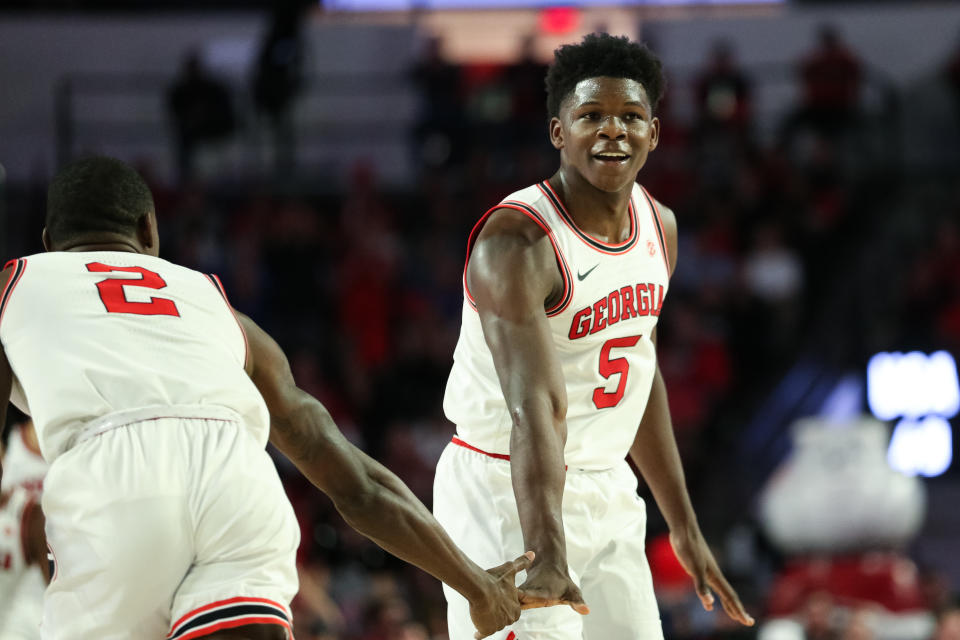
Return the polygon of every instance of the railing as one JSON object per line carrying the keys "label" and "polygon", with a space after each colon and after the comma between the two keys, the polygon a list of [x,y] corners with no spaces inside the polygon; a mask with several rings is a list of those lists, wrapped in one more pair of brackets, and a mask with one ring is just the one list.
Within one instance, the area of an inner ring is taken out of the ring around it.
{"label": "railing", "polygon": [[[290,120],[297,154],[294,165],[314,176],[319,168],[338,174],[362,157],[373,161],[388,178],[409,185],[414,175],[409,135],[418,113],[418,95],[409,77],[393,74],[311,76],[293,103]],[[126,156],[147,155],[166,158],[168,167],[173,156],[170,119],[166,109],[166,91],[175,78],[161,75],[98,74],[68,74],[55,87],[56,138],[57,160],[61,164],[92,147]],[[798,102],[798,83],[793,65],[767,65],[750,69],[756,132],[763,143],[775,139],[779,123]],[[268,157],[275,152],[268,127],[258,114],[247,88],[239,83],[230,88],[240,128],[227,153],[227,173],[270,173]],[[863,109],[872,128],[885,128],[884,150],[873,158],[898,160],[902,146],[897,93],[889,80],[875,73],[867,75],[863,88]],[[666,116],[683,121],[692,121],[696,72],[688,69],[669,69],[671,113]]]}
{"label": "railing", "polygon": [[[317,76],[308,78],[292,103],[289,114],[299,166],[346,165],[373,154],[386,159],[385,168],[406,163],[408,130],[416,114],[416,96],[405,78],[386,74],[361,76]],[[61,78],[55,89],[56,139],[57,162],[61,165],[90,148],[116,153],[124,158],[145,154],[155,159],[162,158],[167,166],[173,166],[173,128],[167,106],[167,91],[175,80],[173,76],[116,74],[70,74]],[[235,135],[226,144],[223,171],[270,175],[268,157],[275,152],[267,119],[258,113],[246,88],[235,84],[230,91],[238,127]]]}

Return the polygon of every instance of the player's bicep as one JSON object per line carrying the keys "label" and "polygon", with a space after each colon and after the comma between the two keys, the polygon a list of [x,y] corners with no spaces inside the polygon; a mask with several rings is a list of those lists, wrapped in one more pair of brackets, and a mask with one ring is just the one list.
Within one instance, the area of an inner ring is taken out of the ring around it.
{"label": "player's bicep", "polygon": [[485,340],[490,350],[505,399],[512,414],[523,411],[529,403],[548,403],[555,414],[565,414],[566,393],[560,365],[543,305],[554,288],[558,275],[552,249],[549,245],[527,242],[522,238],[500,236],[478,242],[467,269]]}
{"label": "player's bicep", "polygon": [[282,416],[289,413],[296,402],[296,385],[287,358],[277,343],[264,331],[246,315],[235,311],[237,317],[246,335],[248,346],[247,372],[264,399],[271,416]]}
{"label": "player's bicep", "polygon": [[353,492],[362,491],[369,482],[364,463],[357,450],[342,434],[323,405],[309,394],[297,387],[287,359],[279,345],[247,316],[237,313],[247,335],[251,378],[264,399],[271,418],[270,441],[304,473],[312,483],[336,500]]}

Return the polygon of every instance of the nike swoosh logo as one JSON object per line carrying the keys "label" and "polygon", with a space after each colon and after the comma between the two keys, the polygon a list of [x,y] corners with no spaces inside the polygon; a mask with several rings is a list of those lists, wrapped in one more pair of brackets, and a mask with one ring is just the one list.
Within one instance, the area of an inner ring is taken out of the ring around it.
{"label": "nike swoosh logo", "polygon": [[583,281],[589,274],[599,266],[599,263],[584,273],[581,274],[578,270],[577,276],[579,281]]}

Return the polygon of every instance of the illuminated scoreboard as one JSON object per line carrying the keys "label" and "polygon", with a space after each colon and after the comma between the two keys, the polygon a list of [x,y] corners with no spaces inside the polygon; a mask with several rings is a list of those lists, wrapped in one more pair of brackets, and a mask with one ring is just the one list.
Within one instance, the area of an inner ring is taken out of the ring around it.
{"label": "illuminated scoreboard", "polygon": [[910,475],[936,476],[942,474],[951,465],[953,448],[952,430],[948,421],[960,412],[960,384],[954,359],[946,350],[929,354],[915,352],[903,353],[897,352],[876,354],[870,361],[867,368],[867,399],[871,411],[877,418],[885,421],[899,418],[892,435],[888,451],[888,461],[893,468]]}

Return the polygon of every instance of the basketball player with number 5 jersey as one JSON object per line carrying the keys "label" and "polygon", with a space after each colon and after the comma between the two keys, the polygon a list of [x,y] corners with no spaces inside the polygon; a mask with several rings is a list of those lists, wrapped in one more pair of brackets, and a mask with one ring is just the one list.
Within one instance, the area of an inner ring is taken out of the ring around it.
{"label": "basketball player with number 5 jersey", "polygon": [[[560,47],[547,78],[550,141],[560,153],[560,170],[551,178],[510,195],[483,216],[468,239],[462,326],[443,406],[458,431],[438,463],[434,495],[435,514],[457,543],[481,564],[499,550],[531,549],[537,554],[520,590],[562,607],[533,609],[495,636],[498,640],[654,640],[663,636],[644,548],[646,510],[625,457],[630,454],[648,483],[670,527],[670,539],[707,609],[713,608],[713,589],[732,618],[746,625],[754,624],[720,571],[700,531],[684,481],[656,355],[656,329],[676,260],[676,217],[635,181],[659,136],[659,122],[653,113],[663,89],[660,61],[644,46],[604,34],[587,36],[580,44]],[[470,639],[465,601],[447,588],[450,640]]]}
{"label": "basketball player with number 5 jersey", "polygon": [[518,619],[521,608],[514,574],[530,566],[531,553],[484,572],[457,548],[427,510],[393,474],[348,443],[319,402],[296,387],[285,356],[273,340],[247,317],[232,310],[219,279],[161,259],[152,195],[140,176],[131,167],[111,158],[90,158],[70,164],[55,177],[49,189],[44,245],[48,252],[11,261],[0,275],[0,423],[10,400],[34,419],[42,456],[49,464],[42,501],[54,573],[44,598],[42,638],[52,640],[128,640],[132,638],[276,640],[291,638],[290,602],[298,589],[294,558],[300,530],[266,447],[268,438],[319,488],[328,494],[349,524],[387,550],[435,575],[471,601],[469,618],[481,638]]}

